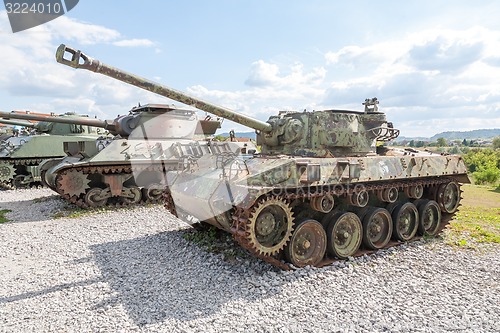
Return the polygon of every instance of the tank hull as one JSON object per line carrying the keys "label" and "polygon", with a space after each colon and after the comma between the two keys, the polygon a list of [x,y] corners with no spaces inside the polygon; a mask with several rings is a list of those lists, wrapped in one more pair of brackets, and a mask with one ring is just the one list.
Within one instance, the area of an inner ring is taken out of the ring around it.
{"label": "tank hull", "polygon": [[11,137],[4,141],[0,150],[0,180],[4,187],[8,188],[12,187],[19,188],[40,184],[41,180],[41,176],[40,163],[46,159],[61,158],[66,156],[63,146],[63,142],[80,142],[84,141],[91,145],[96,143],[97,136],[93,135],[61,135],[39,134],[37,135]]}
{"label": "tank hull", "polygon": [[[55,163],[49,162],[43,167],[43,181],[51,188],[68,200],[83,208],[107,205],[125,205],[137,203],[141,201],[154,202],[161,200],[161,192],[165,183],[165,174],[169,171],[179,170],[204,155],[211,154],[214,149],[230,153],[240,153],[242,148],[248,148],[237,144],[228,145],[223,143],[216,143],[203,140],[172,139],[156,140],[132,139],[118,139],[113,140],[103,149],[91,157],[83,158],[81,153],[77,152]],[[93,191],[98,194],[99,200],[92,199],[88,194]]]}

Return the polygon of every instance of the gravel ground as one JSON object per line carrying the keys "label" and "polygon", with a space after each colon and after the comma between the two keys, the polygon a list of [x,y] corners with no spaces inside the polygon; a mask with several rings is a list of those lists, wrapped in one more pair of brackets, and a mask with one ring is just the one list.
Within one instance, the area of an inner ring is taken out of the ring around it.
{"label": "gravel ground", "polygon": [[239,258],[234,262],[223,261],[221,255],[207,253],[184,240],[182,236],[188,226],[169,215],[162,207],[156,206],[81,214],[77,213],[72,217],[58,218],[71,207],[47,189],[0,191],[0,208],[13,210],[6,215],[12,222],[0,224],[0,332],[9,332],[256,332],[500,332],[500,246],[486,246],[474,250],[456,249],[436,240],[417,242],[320,269],[306,268],[286,273],[250,257]]}

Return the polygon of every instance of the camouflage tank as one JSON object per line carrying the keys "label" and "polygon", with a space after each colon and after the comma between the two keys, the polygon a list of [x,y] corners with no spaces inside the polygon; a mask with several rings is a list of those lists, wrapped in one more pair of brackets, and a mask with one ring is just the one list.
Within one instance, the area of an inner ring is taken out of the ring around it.
{"label": "camouflage tank", "polygon": [[330,110],[311,112],[283,112],[267,120],[272,130],[257,131],[257,144],[261,144],[261,154],[245,161],[234,157],[221,164],[213,157],[198,161],[198,167],[188,173],[180,173],[170,177],[166,207],[177,216],[192,216],[232,233],[239,244],[256,256],[283,268],[308,265],[321,266],[335,259],[345,259],[414,239],[418,235],[436,235],[443,229],[456,211],[461,199],[460,183],[469,183],[466,167],[460,156],[430,153],[409,149],[392,149],[376,143],[393,140],[399,133],[378,109],[376,99],[365,100],[365,111]]}
{"label": "camouflage tank", "polygon": [[[176,216],[197,219],[231,233],[239,244],[256,256],[284,269],[309,265],[321,266],[336,259],[344,259],[411,240],[420,235],[436,235],[443,229],[459,207],[461,196],[460,183],[469,183],[466,167],[460,156],[385,147],[383,143],[394,139],[400,134],[379,110],[377,98],[364,100],[364,111],[332,110],[305,112],[283,111],[264,122],[201,100],[148,80],[140,79],[142,88],[255,129],[261,153],[251,157],[231,156],[216,153],[203,156],[189,166],[189,172],[168,172],[165,192],[166,208]],[[70,48],[74,60],[82,56],[86,69],[101,71],[99,62]],[[58,51],[63,53],[68,49],[62,44]]]}
{"label": "camouflage tank", "polygon": [[[100,129],[89,126],[74,124],[80,119],[90,119],[86,116],[73,114],[74,113],[67,113],[56,118],[60,119],[70,120],[71,123],[66,124],[49,122],[45,121],[47,116],[37,115],[32,115],[39,118],[39,122],[35,124],[4,119],[0,121],[1,123],[21,126],[25,127],[20,132],[3,140],[0,145],[0,182],[4,188],[21,188],[30,186],[40,184],[41,178],[39,164],[44,160],[50,158],[59,158],[66,155],[63,149],[63,142],[86,142],[92,144],[103,134]],[[0,112],[1,117],[14,115],[30,115],[29,113],[17,112]]]}

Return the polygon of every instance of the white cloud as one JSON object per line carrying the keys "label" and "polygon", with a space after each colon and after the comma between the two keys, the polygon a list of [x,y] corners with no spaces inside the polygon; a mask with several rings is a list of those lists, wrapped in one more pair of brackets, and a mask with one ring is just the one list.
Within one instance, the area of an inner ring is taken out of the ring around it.
{"label": "white cloud", "polygon": [[321,84],[325,77],[326,71],[323,67],[319,68],[313,68],[310,73],[304,73],[304,65],[298,62],[291,65],[288,70],[288,73],[282,74],[278,66],[279,65],[267,63],[261,59],[252,64],[250,74],[245,82],[248,86],[266,88],[266,87],[279,88],[294,88],[298,86],[317,86]]}
{"label": "white cloud", "polygon": [[[137,47],[154,46],[153,42],[147,39],[125,39],[118,31],[101,26],[83,22],[63,16],[46,24],[14,34],[11,31],[5,11],[0,11],[0,50],[2,61],[0,68],[0,96],[4,102],[1,109],[32,109],[33,111],[62,113],[67,111],[86,112],[98,115],[105,118],[113,118],[118,114],[123,114],[139,102],[144,102],[166,101],[158,96],[100,75],[81,70],[74,70],[55,62],[55,50],[61,40],[73,42],[77,45],[103,44],[115,44],[119,46]],[[21,101],[16,104],[12,100]]]}
{"label": "white cloud", "polygon": [[62,16],[56,19],[38,27],[37,28],[45,30],[50,33],[53,38],[62,38],[68,40],[75,41],[79,44],[86,45],[102,43],[109,43],[114,41],[121,37],[118,31],[101,26],[79,21],[66,16]]}
{"label": "white cloud", "polygon": [[[317,103],[311,102],[320,100],[324,93],[324,80],[326,73],[325,68],[314,68],[307,73],[301,63],[294,63],[281,71],[278,65],[259,60],[252,64],[248,79],[244,82],[249,86],[249,90],[231,91],[211,90],[201,85],[189,87],[186,91],[191,95],[251,116],[265,121],[272,115],[281,110],[314,109]],[[231,123],[232,128],[246,129]]]}
{"label": "white cloud", "polygon": [[155,45],[155,43],[148,39],[127,39],[125,40],[120,40],[112,43],[116,46],[127,47],[150,47]]}
{"label": "white cloud", "polygon": [[338,50],[325,53],[325,66],[306,71],[303,64],[297,63],[286,66],[259,60],[252,64],[246,83],[250,89],[229,92],[208,89],[200,85],[191,87],[189,93],[264,120],[279,110],[325,109],[336,108],[362,109],[361,103],[365,98],[377,96],[381,101],[380,109],[387,112],[389,120],[402,130],[403,135],[431,135],[444,130],[465,130],[477,128],[500,127],[500,62],[497,51],[500,47],[500,32],[479,27],[465,30],[433,29],[408,34],[404,38],[363,45],[352,45],[343,47]]}
{"label": "white cloud", "polygon": [[[378,96],[381,101],[381,109],[390,110],[390,115],[396,126],[402,127],[404,135],[410,132],[431,135],[442,130],[462,130],[480,127],[500,127],[499,117],[500,113],[500,91],[498,51],[500,47],[500,32],[479,27],[464,30],[432,29],[410,34],[402,40],[391,40],[364,46],[349,46],[333,52],[329,52],[324,56],[331,72],[347,67],[351,70],[343,80],[332,80],[325,96],[324,104],[347,103],[354,103],[370,96]],[[471,117],[475,117],[476,121],[471,121]],[[433,126],[425,126],[426,122]]]}
{"label": "white cloud", "polygon": [[[213,90],[203,85],[196,85],[187,89],[188,93],[206,100],[264,120],[281,110],[347,108],[360,110],[362,101],[368,97],[379,96],[381,110],[387,111],[388,118],[402,131],[402,135],[432,135],[443,130],[464,130],[476,128],[500,127],[500,55],[500,32],[481,27],[462,30],[432,29],[411,33],[397,39],[391,38],[356,45],[352,44],[324,53],[324,63],[312,67],[305,61],[286,64],[260,59],[250,64],[248,77],[241,82],[247,85],[238,90]],[[0,67],[0,95],[8,106],[10,96],[22,96],[28,105],[11,105],[12,108],[31,108],[35,111],[65,112],[69,111],[90,112],[106,119],[125,112],[139,102],[166,102],[165,98],[88,71],[70,69],[54,62],[54,51],[60,40],[74,41],[77,45],[107,44],[119,47],[152,47],[151,52],[161,52],[153,40],[137,38],[126,38],[116,30],[75,20],[64,16],[48,23],[16,34],[11,34],[6,13],[0,11],[0,48],[2,63]],[[245,129],[233,124],[225,124],[226,128]]]}

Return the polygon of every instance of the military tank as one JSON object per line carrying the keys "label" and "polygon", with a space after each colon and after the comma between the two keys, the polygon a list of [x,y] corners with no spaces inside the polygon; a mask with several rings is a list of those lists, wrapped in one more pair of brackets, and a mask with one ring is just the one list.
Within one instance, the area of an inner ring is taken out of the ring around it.
{"label": "military tank", "polygon": [[209,152],[210,149],[229,150],[231,145],[206,142],[206,136],[214,134],[220,126],[220,121],[209,118],[199,119],[195,110],[163,104],[149,104],[132,108],[128,113],[113,120],[87,119],[79,119],[60,117],[50,117],[27,114],[0,113],[0,117],[29,120],[41,120],[48,122],[86,125],[104,129],[111,135],[93,142],[85,141],[69,141],[62,144],[67,155],[63,158],[53,158],[40,163],[41,182],[80,207],[97,207],[109,204],[123,205],[136,203],[142,200],[152,202],[161,200],[162,186],[162,174],[168,169],[176,169],[186,160],[194,159]]}
{"label": "military tank", "polygon": [[[420,235],[437,235],[447,224],[460,205],[461,194],[460,183],[470,183],[464,162],[460,156],[386,147],[384,143],[396,138],[400,133],[378,108],[378,99],[365,99],[363,111],[341,110],[329,110],[306,112],[283,111],[264,122],[207,102],[145,79],[134,77],[130,82],[150,91],[244,125],[256,130],[257,142],[261,147],[261,153],[250,157],[214,153],[200,157],[185,170],[166,173],[165,206],[174,215],[211,224],[232,234],[237,242],[255,256],[284,269],[309,265],[321,266],[337,259],[345,259],[411,240]],[[66,64],[98,72],[103,71],[100,62],[62,44],[57,54],[69,53],[72,58]]]}
{"label": "military tank", "polygon": [[[21,126],[25,128],[15,135],[9,137],[2,141],[0,145],[0,182],[3,188],[22,188],[40,184],[41,180],[39,164],[45,159],[62,157],[66,155],[63,149],[63,142],[82,142],[95,143],[98,137],[103,134],[96,127],[74,124],[77,119],[87,119],[87,116],[79,115],[72,113],[67,113],[56,118],[70,120],[74,123],[65,124],[49,122],[45,121],[47,116],[37,115],[31,115],[39,118],[39,122],[35,124],[4,119],[0,121],[5,124],[11,124]],[[0,114],[7,115],[25,115],[29,116],[31,114],[16,112],[0,112]]]}
{"label": "military tank", "polygon": [[308,112],[283,112],[268,119],[269,129],[257,131],[257,144],[261,144],[261,154],[246,160],[235,158],[219,163],[214,156],[198,162],[199,167],[188,173],[178,173],[169,177],[166,199],[166,209],[178,216],[192,216],[231,233],[239,244],[256,256],[282,268],[325,265],[335,259],[345,259],[411,240],[423,235],[435,236],[444,228],[459,207],[461,196],[460,183],[469,183],[465,164],[460,156],[418,151],[413,149],[392,149],[380,144],[394,139],[399,133],[378,109],[378,101],[374,98],[365,100],[365,111],[331,110]]}

